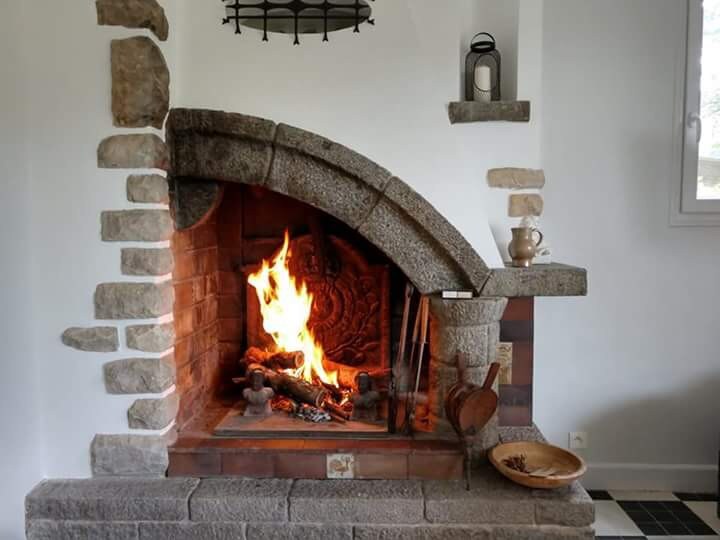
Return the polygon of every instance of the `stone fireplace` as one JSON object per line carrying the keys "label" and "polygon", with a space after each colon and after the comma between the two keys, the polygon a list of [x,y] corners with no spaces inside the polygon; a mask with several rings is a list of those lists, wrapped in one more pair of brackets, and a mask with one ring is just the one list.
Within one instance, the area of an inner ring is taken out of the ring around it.
{"label": "stone fireplace", "polygon": [[[110,355],[101,370],[106,393],[128,400],[127,433],[98,433],[89,447],[93,479],[44,481],[26,497],[27,538],[328,538],[592,538],[593,505],[579,484],[546,494],[512,485],[484,463],[485,452],[501,440],[543,440],[532,424],[533,297],[585,295],[586,271],[558,264],[525,269],[489,268],[462,235],[430,203],[386,169],[345,146],[298,128],[242,114],[196,109],[170,109],[169,70],[155,40],[145,35],[112,41],[113,125],[129,130],[165,126],[165,141],[158,133],[132,132],[106,137],[98,147],[98,168],[132,170],[126,182],[129,208],[101,213],[102,242],[121,243],[119,258],[123,279],[96,286],[94,297],[96,327],[70,327],[61,335],[65,344],[80,351]],[[358,427],[333,419],[330,430],[293,420],[290,428],[237,426],[248,373],[242,361],[250,348],[270,348],[264,316],[248,278],[284,246],[286,233],[290,251],[289,272],[314,295],[307,325],[323,348],[324,368],[337,373],[347,391],[356,390],[357,372],[378,374],[372,383],[382,398],[376,423]],[[421,395],[411,433],[391,428],[389,387],[407,391],[392,369],[401,332],[405,288],[408,283],[429,303],[428,344],[419,378]],[[466,456],[445,414],[444,398],[458,378],[457,353],[465,355],[468,380],[481,384],[494,360],[501,363],[499,412],[470,442],[475,469],[469,491],[461,481]],[[150,29],[162,42],[168,38],[168,22],[157,0],[124,2],[97,0],[99,24]],[[468,299],[443,299],[443,291],[464,291]]]}
{"label": "stone fireplace", "polygon": [[[461,474],[463,456],[444,410],[445,394],[457,380],[456,353],[465,354],[469,381],[481,384],[495,355],[506,298],[481,296],[491,272],[467,242],[428,202],[383,168],[340,144],[297,128],[239,114],[216,111],[179,109],[171,111],[167,125],[170,160],[170,204],[176,230],[172,242],[174,258],[174,318],[178,440],[170,449],[170,475],[223,476],[241,470],[245,475],[325,478],[327,461],[341,452],[358,462],[360,478],[406,477],[456,478]],[[290,269],[301,282],[307,282],[314,299],[309,325],[325,352],[324,363],[338,374],[342,388],[352,392],[357,372],[379,373],[375,382],[384,397],[378,423],[340,422],[331,427],[287,419],[248,425],[238,408],[241,387],[233,383],[246,376],[240,361],[249,347],[268,348],[268,336],[263,330],[257,300],[247,276],[282,246],[286,231],[290,242]],[[390,426],[388,390],[393,380],[391,360],[397,352],[405,286],[408,282],[430,300],[431,317],[428,350],[421,373],[420,403],[411,436],[403,436]],[[478,458],[498,441],[496,417],[475,440],[474,451]],[[406,452],[389,467],[363,472],[363,463],[385,459],[389,448]],[[441,292],[462,290],[473,294],[470,300],[442,300]],[[295,468],[285,465],[290,450],[302,465]],[[311,453],[305,450],[306,437],[319,438]],[[280,438],[285,441],[282,450],[269,450]]]}

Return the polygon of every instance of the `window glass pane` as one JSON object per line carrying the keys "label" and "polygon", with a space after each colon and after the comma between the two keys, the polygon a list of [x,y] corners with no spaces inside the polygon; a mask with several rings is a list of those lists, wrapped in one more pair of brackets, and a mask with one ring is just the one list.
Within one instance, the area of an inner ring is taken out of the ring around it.
{"label": "window glass pane", "polygon": [[703,38],[702,49],[701,112],[703,127],[703,132],[699,147],[698,194],[698,199],[720,199],[720,0],[703,0]]}

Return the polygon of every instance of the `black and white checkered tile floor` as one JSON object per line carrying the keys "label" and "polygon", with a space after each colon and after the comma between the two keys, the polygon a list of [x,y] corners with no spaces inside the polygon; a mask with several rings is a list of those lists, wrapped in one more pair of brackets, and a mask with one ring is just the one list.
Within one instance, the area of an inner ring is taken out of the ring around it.
{"label": "black and white checkered tile floor", "polygon": [[720,520],[717,515],[717,497],[713,495],[705,495],[662,492],[602,491],[589,491],[596,505],[596,521],[594,526],[597,538],[609,540],[631,539],[635,540],[648,539],[720,539]]}

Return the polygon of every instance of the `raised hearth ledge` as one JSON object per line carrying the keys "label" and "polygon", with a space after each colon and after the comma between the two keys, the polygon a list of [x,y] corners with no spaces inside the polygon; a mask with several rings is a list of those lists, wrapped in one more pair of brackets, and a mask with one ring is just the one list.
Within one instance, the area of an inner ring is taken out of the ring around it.
{"label": "raised hearth ledge", "polygon": [[492,269],[489,279],[480,292],[482,297],[559,297],[586,296],[588,291],[587,282],[587,271],[583,268],[557,263],[535,265],[529,268],[515,268],[509,265],[504,268]]}
{"label": "raised hearth ledge", "polygon": [[[594,505],[580,484],[552,491],[530,490],[511,483],[486,465],[474,473],[471,492],[466,491],[462,481],[295,480],[227,478],[201,480],[193,478],[156,479],[138,478],[100,478],[80,480],[47,480],[38,485],[26,498],[27,539],[32,540],[51,538],[110,538],[122,540],[177,538],[197,539],[212,538],[262,539],[269,538],[366,539],[425,538],[429,539],[478,538],[593,539]],[[503,439],[543,438],[536,429],[505,430]]]}

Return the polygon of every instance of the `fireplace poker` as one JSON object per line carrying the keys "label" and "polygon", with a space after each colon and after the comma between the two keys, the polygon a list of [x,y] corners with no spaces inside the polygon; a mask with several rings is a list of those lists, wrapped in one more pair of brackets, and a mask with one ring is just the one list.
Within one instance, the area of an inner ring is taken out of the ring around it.
{"label": "fireplace poker", "polygon": [[428,297],[421,297],[419,308],[420,330],[420,334],[418,346],[418,355],[417,368],[415,382],[411,396],[411,401],[406,416],[406,420],[405,431],[408,435],[412,433],[418,394],[422,369],[424,352],[427,342],[427,336],[429,317],[429,301]]}
{"label": "fireplace poker", "polygon": [[397,409],[398,391],[397,387],[399,379],[401,375],[401,369],[404,362],[407,337],[407,330],[409,319],[410,305],[414,292],[414,288],[412,284],[408,282],[405,288],[403,314],[402,318],[400,339],[396,356],[393,367],[390,388],[389,432],[394,434],[397,429]]}

